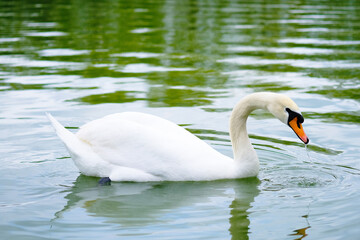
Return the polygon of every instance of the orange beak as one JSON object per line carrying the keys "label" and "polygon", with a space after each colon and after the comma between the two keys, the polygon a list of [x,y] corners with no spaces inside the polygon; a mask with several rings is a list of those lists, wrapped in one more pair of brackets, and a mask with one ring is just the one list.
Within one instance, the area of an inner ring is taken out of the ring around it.
{"label": "orange beak", "polygon": [[300,122],[299,123],[297,117],[295,117],[288,123],[289,125],[298,137],[306,144],[310,143],[309,142],[309,140],[304,131]]}

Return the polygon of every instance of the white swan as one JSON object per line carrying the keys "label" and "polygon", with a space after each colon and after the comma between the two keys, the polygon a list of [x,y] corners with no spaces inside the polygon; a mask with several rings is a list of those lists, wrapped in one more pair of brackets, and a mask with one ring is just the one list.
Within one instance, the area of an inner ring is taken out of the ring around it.
{"label": "white swan", "polygon": [[281,121],[291,127],[297,135],[306,145],[309,141],[304,132],[301,124],[304,120],[297,105],[287,96],[279,94],[262,92],[249,95],[240,100],[234,108],[230,120],[230,136],[233,147],[234,159],[219,153],[203,141],[183,128],[167,120],[148,114],[133,112],[128,112],[112,114],[85,124],[75,135],[67,130],[49,114],[47,114],[56,132],[67,148],[75,164],[84,175],[101,177],[117,181],[193,181],[240,178],[256,176],[259,170],[259,162],[255,151],[249,140],[246,128],[246,121],[250,113],[256,109],[266,109]]}

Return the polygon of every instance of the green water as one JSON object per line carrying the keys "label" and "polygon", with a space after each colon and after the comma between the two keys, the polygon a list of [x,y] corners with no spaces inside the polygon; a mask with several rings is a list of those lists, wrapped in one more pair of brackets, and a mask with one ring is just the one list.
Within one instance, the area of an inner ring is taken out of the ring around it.
{"label": "green water", "polygon": [[[360,179],[360,127],[360,1],[305,0],[245,1],[164,1],[160,0],[148,1],[10,1],[0,0],[0,229],[1,239],[317,239],[359,239]],[[259,178],[225,181],[204,182],[116,183],[106,187],[97,187],[97,179],[80,175],[61,142],[55,135],[45,116],[48,111],[73,132],[84,123],[111,113],[127,111],[139,111],[154,114],[176,122],[201,138],[223,154],[233,156],[228,131],[228,120],[233,106],[243,96],[256,91],[269,91],[287,94],[299,105],[305,118],[304,128],[311,142],[306,150],[290,129],[267,113],[259,111],[253,113],[248,122],[248,131],[261,163]]]}

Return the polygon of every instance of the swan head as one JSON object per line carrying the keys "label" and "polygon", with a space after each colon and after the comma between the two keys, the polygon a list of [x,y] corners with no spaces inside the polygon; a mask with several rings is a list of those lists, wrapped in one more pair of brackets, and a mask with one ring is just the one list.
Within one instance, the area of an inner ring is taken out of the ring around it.
{"label": "swan head", "polygon": [[304,118],[295,102],[287,96],[280,94],[273,94],[270,101],[266,101],[268,102],[266,109],[282,122],[287,125],[292,129],[302,142],[308,145],[309,140],[305,133],[303,129],[302,124],[304,122]]}

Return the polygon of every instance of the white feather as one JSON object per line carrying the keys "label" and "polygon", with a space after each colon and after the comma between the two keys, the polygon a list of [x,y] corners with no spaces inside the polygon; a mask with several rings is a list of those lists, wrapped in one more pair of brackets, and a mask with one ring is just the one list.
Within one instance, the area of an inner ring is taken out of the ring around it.
{"label": "white feather", "polygon": [[282,107],[288,105],[298,110],[296,105],[288,98],[278,94],[262,93],[256,93],[245,98],[236,105],[232,114],[230,125],[230,132],[234,153],[234,160],[218,152],[203,141],[183,128],[167,120],[153,115],[135,112],[128,112],[112,114],[85,124],[76,134],[71,133],[49,114],[47,114],[59,137],[63,141],[76,165],[83,174],[91,176],[108,177],[114,181],[177,181],[194,180],[192,181],[238,178],[256,176],[259,169],[259,162],[256,154],[249,140],[246,130],[246,120],[251,111],[257,108],[267,109],[282,121],[287,117]]}

